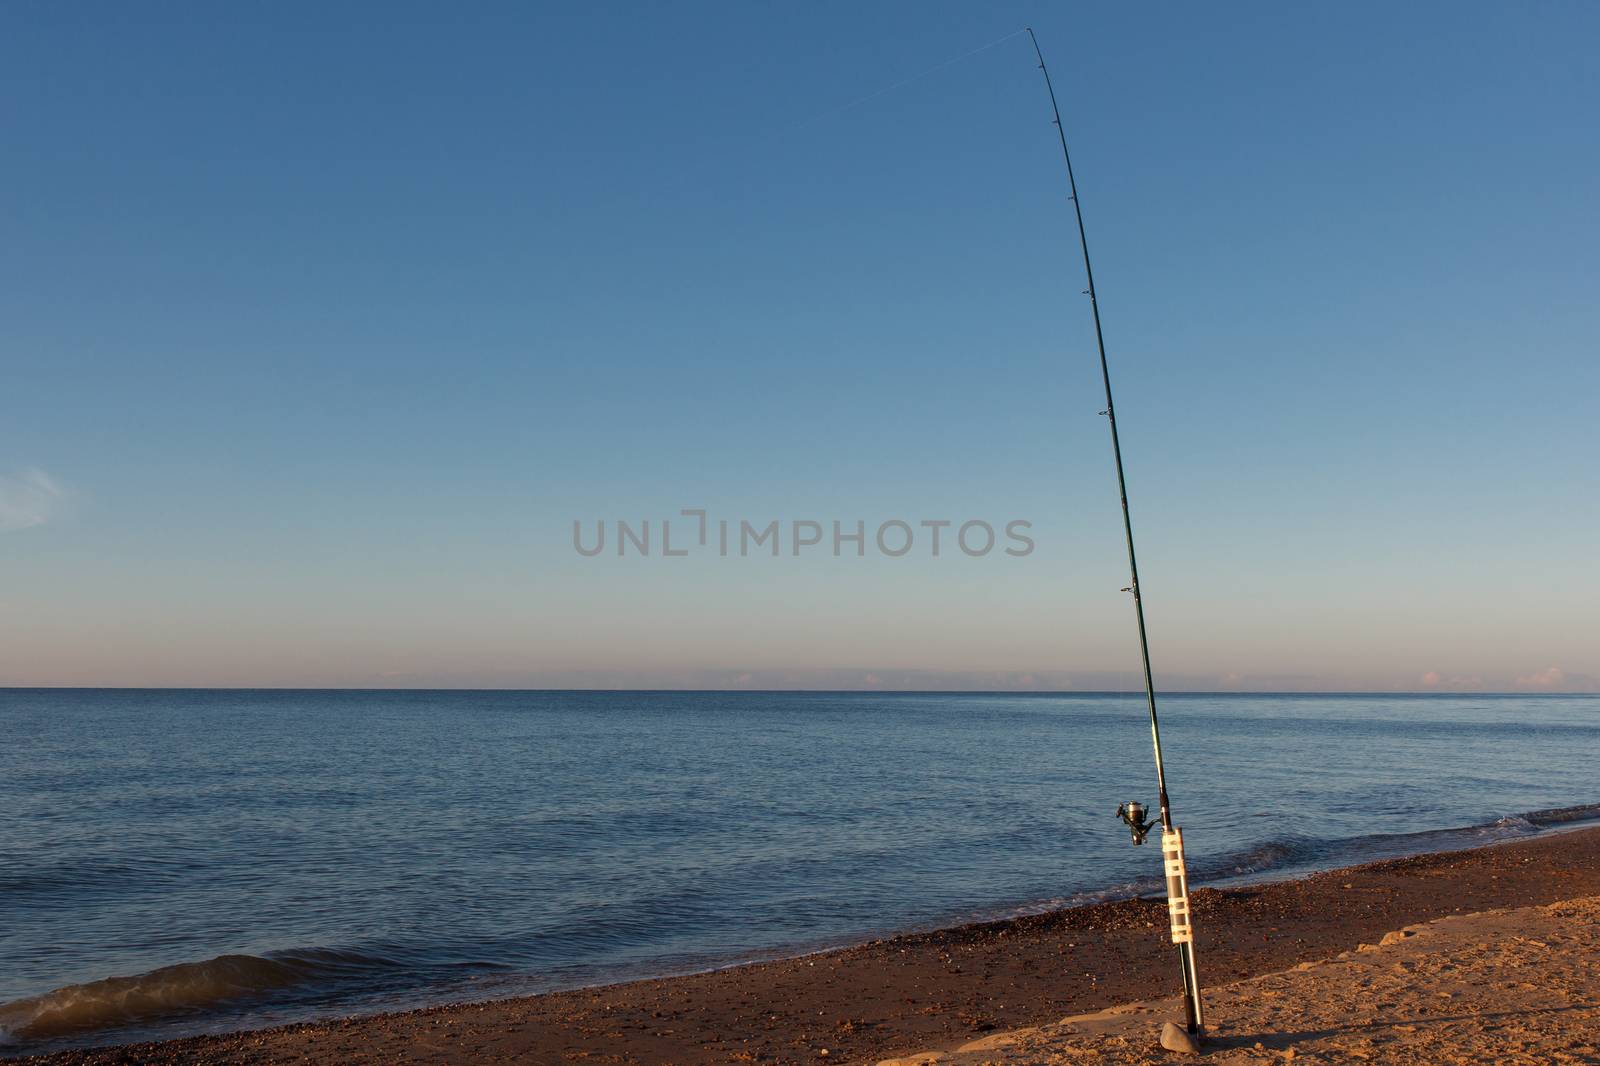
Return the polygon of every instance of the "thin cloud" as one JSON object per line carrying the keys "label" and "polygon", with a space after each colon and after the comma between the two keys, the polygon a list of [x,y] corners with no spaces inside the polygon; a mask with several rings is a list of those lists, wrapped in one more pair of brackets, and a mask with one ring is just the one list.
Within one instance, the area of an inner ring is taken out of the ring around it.
{"label": "thin cloud", "polygon": [[1560,685],[1567,680],[1567,675],[1560,667],[1552,665],[1543,670],[1531,674],[1518,677],[1517,684],[1530,687],[1548,688]]}
{"label": "thin cloud", "polygon": [[36,468],[28,468],[15,475],[0,475],[0,532],[9,532],[44,525],[59,514],[67,496],[65,489],[44,471]]}
{"label": "thin cloud", "polygon": [[1446,675],[1436,670],[1429,670],[1420,677],[1420,684],[1426,689],[1436,689],[1448,691],[1467,691],[1480,690],[1484,687],[1481,675]]}

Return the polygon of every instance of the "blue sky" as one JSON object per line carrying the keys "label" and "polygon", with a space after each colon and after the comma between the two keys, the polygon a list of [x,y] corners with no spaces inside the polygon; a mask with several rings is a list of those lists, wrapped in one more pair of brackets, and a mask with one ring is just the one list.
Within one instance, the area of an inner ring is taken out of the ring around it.
{"label": "blue sky", "polygon": [[[1023,25],[1040,33],[1073,142],[1105,316],[1159,682],[1181,688],[1590,690],[1600,686],[1600,435],[1595,422],[1600,263],[1595,7],[1576,4],[1076,7],[1028,5],[613,6],[449,5],[10,5],[1,10],[0,421],[0,683],[524,686],[1123,687],[1138,664],[1097,367],[1056,142]],[[573,550],[572,522],[661,521],[687,508],[753,522],[1027,521],[1036,547],[1030,555],[846,555],[585,557]]]}

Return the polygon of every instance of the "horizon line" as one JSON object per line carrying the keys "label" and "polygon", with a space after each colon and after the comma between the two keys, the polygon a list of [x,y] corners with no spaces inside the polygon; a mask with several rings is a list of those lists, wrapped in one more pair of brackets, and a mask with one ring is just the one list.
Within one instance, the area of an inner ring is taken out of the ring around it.
{"label": "horizon line", "polygon": [[[266,685],[92,685],[46,684],[0,684],[0,691],[72,691],[95,692],[121,691],[264,692],[303,692],[558,693],[632,693],[636,694],[695,693],[890,695],[943,695],[1051,697],[1060,696],[1145,696],[1145,689],[962,689],[818,688],[692,688],[552,687],[428,686],[408,687]],[[1600,692],[1589,690],[1480,690],[1289,689],[1281,690],[1169,689],[1154,692],[1158,696],[1452,696],[1581,696],[1600,697]]]}

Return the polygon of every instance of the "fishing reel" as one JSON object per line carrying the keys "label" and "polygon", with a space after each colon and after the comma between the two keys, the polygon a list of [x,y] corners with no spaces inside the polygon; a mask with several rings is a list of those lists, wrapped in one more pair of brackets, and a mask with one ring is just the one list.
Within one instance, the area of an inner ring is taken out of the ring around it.
{"label": "fishing reel", "polygon": [[1131,831],[1133,845],[1142,845],[1155,822],[1146,820],[1147,809],[1138,802],[1131,801],[1118,806],[1116,814],[1118,818],[1128,825]]}

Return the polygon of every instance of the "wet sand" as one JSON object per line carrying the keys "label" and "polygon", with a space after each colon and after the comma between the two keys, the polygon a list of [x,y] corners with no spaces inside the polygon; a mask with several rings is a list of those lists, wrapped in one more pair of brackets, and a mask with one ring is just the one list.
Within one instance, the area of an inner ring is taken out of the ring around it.
{"label": "wet sand", "polygon": [[[1002,921],[884,939],[832,952],[699,974],[479,1004],[471,1004],[21,1059],[30,1063],[585,1063],[870,1062],[931,1048],[952,1048],[988,1036],[1164,996],[1176,981],[1176,961],[1160,899],[1115,902]],[[1210,988],[1335,957],[1400,928],[1454,915],[1542,905],[1600,895],[1600,829],[1585,829],[1474,850],[1393,860],[1245,889],[1196,889],[1193,899],[1202,982]],[[864,871],[862,876],[894,876],[892,871]]]}

